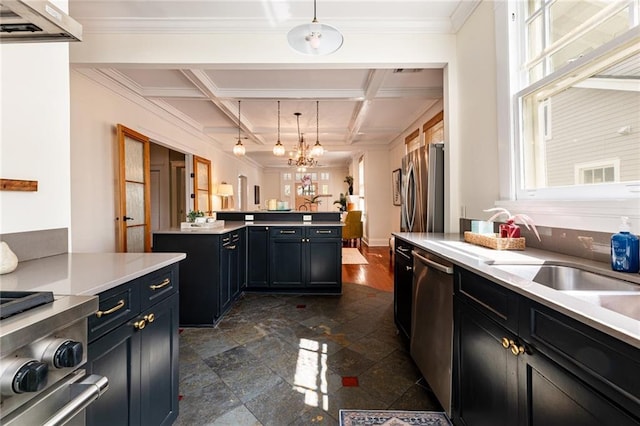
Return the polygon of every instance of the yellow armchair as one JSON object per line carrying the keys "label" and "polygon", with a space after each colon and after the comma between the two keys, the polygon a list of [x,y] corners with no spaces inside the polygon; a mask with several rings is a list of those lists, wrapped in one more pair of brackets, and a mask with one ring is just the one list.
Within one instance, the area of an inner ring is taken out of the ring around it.
{"label": "yellow armchair", "polygon": [[344,221],[344,225],[342,229],[342,237],[343,241],[348,241],[350,246],[352,241],[356,242],[356,247],[359,239],[360,247],[363,234],[362,211],[356,210],[351,210],[353,211],[348,211]]}

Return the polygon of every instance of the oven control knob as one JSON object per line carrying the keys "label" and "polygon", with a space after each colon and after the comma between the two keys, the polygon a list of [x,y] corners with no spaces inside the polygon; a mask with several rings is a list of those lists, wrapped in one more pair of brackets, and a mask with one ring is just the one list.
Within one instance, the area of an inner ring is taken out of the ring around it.
{"label": "oven control knob", "polygon": [[58,338],[54,339],[44,339],[31,345],[31,356],[44,362],[48,363],[50,368],[58,369],[63,368],[75,367],[81,364],[83,360],[83,344],[80,342],[63,338]]}
{"label": "oven control knob", "polygon": [[67,340],[58,347],[53,356],[53,365],[57,368],[75,367],[82,363],[83,355],[83,347],[82,343],[75,341]]}
{"label": "oven control knob", "polygon": [[23,359],[17,358],[4,369],[0,378],[0,383],[3,395],[10,395],[28,392],[37,392],[43,389],[47,382],[48,364],[43,362],[30,359]]}

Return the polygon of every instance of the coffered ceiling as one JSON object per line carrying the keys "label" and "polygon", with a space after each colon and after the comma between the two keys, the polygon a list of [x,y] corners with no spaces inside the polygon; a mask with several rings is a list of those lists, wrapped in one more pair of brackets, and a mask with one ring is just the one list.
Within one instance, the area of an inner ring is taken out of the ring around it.
{"label": "coffered ceiling", "polygon": [[[405,64],[387,64],[383,67],[319,66],[312,61],[307,65],[291,67],[286,64],[263,67],[210,63],[191,66],[183,64],[153,63],[144,60],[144,52],[140,52],[140,63],[71,64],[79,71],[139,98],[151,108],[159,108],[173,120],[198,132],[225,151],[231,152],[238,138],[238,100],[241,101],[241,137],[247,151],[247,159],[265,167],[284,167],[285,160],[274,156],[271,151],[277,139],[277,100],[281,103],[280,139],[288,151],[293,149],[297,141],[296,112],[300,112],[300,129],[311,146],[316,140],[316,130],[326,153],[319,161],[322,166],[345,165],[354,153],[385,146],[403,133],[410,125],[443,98],[443,72],[441,67],[423,68],[405,68]],[[313,2],[309,0],[210,0],[194,1],[144,0],[69,0],[69,14],[82,24],[86,37],[108,36],[120,33],[195,33],[222,31],[231,34],[253,34],[256,38],[268,33],[283,32],[313,18]],[[317,17],[320,22],[333,25],[345,33],[412,31],[448,34],[455,33],[477,4],[479,0],[415,0],[409,1],[317,0]],[[316,118],[316,100],[320,112]]]}

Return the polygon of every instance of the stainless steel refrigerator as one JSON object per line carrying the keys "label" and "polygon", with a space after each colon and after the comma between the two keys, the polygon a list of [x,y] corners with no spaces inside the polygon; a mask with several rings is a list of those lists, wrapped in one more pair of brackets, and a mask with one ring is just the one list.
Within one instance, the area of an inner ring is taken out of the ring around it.
{"label": "stainless steel refrigerator", "polygon": [[401,232],[444,232],[444,143],[428,144],[410,152],[402,160],[402,183],[401,206]]}

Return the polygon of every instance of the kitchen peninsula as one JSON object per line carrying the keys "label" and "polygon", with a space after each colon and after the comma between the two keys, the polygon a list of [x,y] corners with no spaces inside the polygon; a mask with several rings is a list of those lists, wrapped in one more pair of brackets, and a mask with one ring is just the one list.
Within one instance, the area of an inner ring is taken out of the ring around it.
{"label": "kitchen peninsula", "polygon": [[239,295],[245,291],[271,293],[310,294],[342,294],[341,251],[341,224],[339,212],[261,211],[231,211],[216,213],[217,220],[224,221],[224,225],[216,228],[195,227],[184,229],[175,228],[153,232],[153,251],[158,252],[185,252],[188,258],[180,266],[180,325],[185,326],[212,326],[217,323]]}

